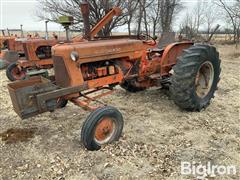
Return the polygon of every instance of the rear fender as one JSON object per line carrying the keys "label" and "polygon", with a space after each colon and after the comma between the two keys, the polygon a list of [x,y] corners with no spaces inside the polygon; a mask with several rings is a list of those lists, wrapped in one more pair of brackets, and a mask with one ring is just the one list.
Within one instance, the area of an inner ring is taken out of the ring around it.
{"label": "rear fender", "polygon": [[172,68],[177,62],[177,58],[182,54],[183,50],[188,48],[194,44],[193,42],[176,42],[178,43],[174,43],[167,46],[164,51],[160,62],[161,71],[160,72],[161,76],[165,76],[169,74],[169,72]]}

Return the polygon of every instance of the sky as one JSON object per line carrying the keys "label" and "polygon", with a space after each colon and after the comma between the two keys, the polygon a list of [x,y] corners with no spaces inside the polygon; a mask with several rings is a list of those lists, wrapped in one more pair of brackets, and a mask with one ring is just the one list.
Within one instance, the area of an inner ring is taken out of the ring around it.
{"label": "sky", "polygon": [[[12,29],[16,29],[20,28],[20,24],[22,24],[24,30],[29,31],[35,30],[38,31],[44,31],[45,27],[45,25],[44,21],[40,21],[35,12],[37,11],[37,4],[38,6],[37,0],[0,0],[0,29],[5,29],[7,28]],[[54,30],[58,31],[62,29],[60,25],[55,23],[49,23],[48,26],[49,30],[55,31]]]}
{"label": "sky", "polygon": [[[38,3],[37,0],[0,0],[0,29],[5,29],[7,28],[12,29],[16,29],[20,28],[20,24],[22,24],[25,31],[44,31],[45,27],[44,21],[40,21],[36,15],[37,7]],[[191,9],[195,5],[197,0],[182,0],[184,3],[185,8],[178,16],[177,22],[174,24],[178,24],[184,16],[185,12],[189,9]],[[64,29],[59,24],[53,23],[49,23],[47,28],[51,31],[59,31]],[[117,31],[125,31],[125,30],[124,26],[122,29],[118,29]]]}

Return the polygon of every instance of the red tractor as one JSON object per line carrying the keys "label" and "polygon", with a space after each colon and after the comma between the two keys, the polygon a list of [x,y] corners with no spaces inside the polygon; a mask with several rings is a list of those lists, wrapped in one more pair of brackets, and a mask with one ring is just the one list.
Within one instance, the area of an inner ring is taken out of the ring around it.
{"label": "red tractor", "polygon": [[[82,126],[81,135],[81,139],[85,147],[89,150],[99,150],[101,146],[112,142],[120,138],[123,127],[123,117],[119,111],[115,108],[110,106],[99,100],[99,98],[112,93],[115,86],[119,85],[128,91],[133,92],[141,91],[151,87],[169,87],[173,99],[176,104],[183,109],[191,111],[200,111],[208,106],[215,93],[219,81],[220,71],[220,63],[219,54],[214,46],[207,44],[195,44],[192,42],[178,42],[169,44],[162,48],[158,48],[158,44],[154,38],[149,37],[145,39],[141,36],[138,38],[126,38],[97,40],[86,32],[87,40],[83,42],[67,43],[58,44],[52,47],[52,55],[55,74],[55,81],[54,83],[40,77],[34,77],[27,80],[11,83],[8,86],[14,109],[21,118],[27,118],[48,111],[54,111],[60,99],[65,101],[69,101],[83,108],[92,111]],[[90,104],[94,101],[98,106]]]}

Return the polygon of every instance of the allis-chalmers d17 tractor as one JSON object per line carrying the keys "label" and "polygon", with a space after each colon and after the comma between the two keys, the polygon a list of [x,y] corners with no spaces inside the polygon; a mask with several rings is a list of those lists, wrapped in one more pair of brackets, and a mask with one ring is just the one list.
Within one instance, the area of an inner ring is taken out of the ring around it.
{"label": "allis-chalmers d17 tractor", "polygon": [[206,44],[195,44],[191,42],[179,42],[166,45],[164,48],[158,48],[157,42],[153,39],[146,39],[140,38],[136,39],[128,38],[97,40],[90,36],[86,30],[86,37],[90,37],[86,41],[82,42],[58,44],[52,47],[53,63],[55,74],[55,81],[52,82],[42,77],[33,77],[29,79],[11,83],[8,86],[14,109],[21,118],[27,118],[48,111],[54,111],[58,106],[61,101],[61,107],[65,107],[67,100],[91,112],[83,124],[81,132],[81,139],[85,147],[89,150],[98,150],[103,145],[110,143],[119,139],[123,128],[123,118],[120,112],[115,108],[107,105],[98,98],[110,94],[113,90],[115,86],[119,85],[128,91],[133,92],[141,91],[151,87],[169,87],[173,99],[176,104],[183,109],[191,111],[199,111],[207,107],[213,97],[219,81],[220,69],[220,63],[219,54],[213,46]]}

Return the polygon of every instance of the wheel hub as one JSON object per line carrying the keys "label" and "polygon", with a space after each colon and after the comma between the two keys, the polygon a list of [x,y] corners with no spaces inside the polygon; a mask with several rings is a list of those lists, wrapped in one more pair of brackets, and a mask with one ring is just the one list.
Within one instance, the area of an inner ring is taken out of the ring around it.
{"label": "wheel hub", "polygon": [[14,67],[16,68],[13,68],[11,72],[13,76],[16,80],[19,80],[25,77],[25,72],[20,70],[18,67]]}
{"label": "wheel hub", "polygon": [[106,144],[111,139],[114,134],[116,127],[115,129],[115,124],[111,118],[107,117],[104,118],[100,121],[96,127],[95,131],[95,135],[94,138],[97,143],[103,145],[101,144]]}
{"label": "wheel hub", "polygon": [[212,63],[210,61],[206,61],[208,62],[203,63],[200,67],[197,74],[195,81],[195,85],[196,93],[198,97],[203,98],[207,96],[211,89],[213,83],[214,75],[214,71]]}

